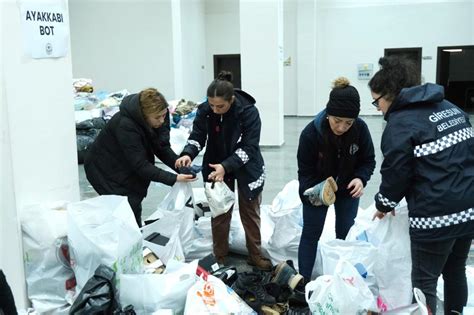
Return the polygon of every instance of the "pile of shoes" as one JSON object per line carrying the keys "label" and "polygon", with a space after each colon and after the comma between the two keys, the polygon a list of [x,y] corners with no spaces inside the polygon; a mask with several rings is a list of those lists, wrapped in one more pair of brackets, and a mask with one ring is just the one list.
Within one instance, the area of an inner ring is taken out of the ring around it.
{"label": "pile of shoes", "polygon": [[238,274],[231,286],[234,291],[251,307],[259,314],[271,315],[286,314],[311,314],[305,299],[304,288],[304,279],[295,269],[291,260],[284,262],[280,263],[273,268],[271,272],[256,271],[252,272],[245,272]]}

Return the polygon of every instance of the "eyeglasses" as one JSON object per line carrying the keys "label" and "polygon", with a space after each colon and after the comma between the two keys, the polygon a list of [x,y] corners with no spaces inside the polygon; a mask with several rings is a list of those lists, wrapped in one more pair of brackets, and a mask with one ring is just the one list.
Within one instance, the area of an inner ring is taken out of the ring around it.
{"label": "eyeglasses", "polygon": [[372,104],[374,106],[377,108],[379,108],[379,103],[378,103],[381,98],[385,96],[386,95],[381,95],[373,101]]}

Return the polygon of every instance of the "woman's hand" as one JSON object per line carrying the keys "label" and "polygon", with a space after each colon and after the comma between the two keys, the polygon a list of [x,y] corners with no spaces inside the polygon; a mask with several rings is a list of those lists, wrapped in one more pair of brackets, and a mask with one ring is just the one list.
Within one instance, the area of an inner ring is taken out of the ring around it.
{"label": "woman's hand", "polygon": [[190,174],[178,174],[177,177],[176,181],[179,182],[192,182],[196,180],[197,180],[197,178]]}
{"label": "woman's hand", "polygon": [[209,174],[208,179],[208,180],[216,182],[221,182],[224,180],[225,170],[222,164],[209,164],[210,167],[215,169],[214,170],[214,171]]}
{"label": "woman's hand", "polygon": [[[377,209],[373,216],[372,221],[376,219],[374,218],[379,218],[377,219],[382,220],[388,213],[385,213],[378,210]],[[395,212],[394,210],[390,212],[389,213],[390,213],[394,216],[395,216]]]}
{"label": "woman's hand", "polygon": [[177,169],[181,167],[185,166],[187,167],[191,165],[191,159],[188,155],[184,155],[176,160],[175,164],[175,168]]}
{"label": "woman's hand", "polygon": [[351,190],[350,193],[353,198],[358,198],[362,196],[363,194],[363,184],[362,180],[358,178],[354,178],[348,185],[346,189]]}

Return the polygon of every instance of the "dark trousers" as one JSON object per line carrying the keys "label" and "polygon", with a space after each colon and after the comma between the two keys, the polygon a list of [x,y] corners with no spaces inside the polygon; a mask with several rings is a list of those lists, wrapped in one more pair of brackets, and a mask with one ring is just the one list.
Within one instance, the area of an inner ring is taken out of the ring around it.
{"label": "dark trousers", "polygon": [[427,303],[433,314],[436,314],[437,299],[436,298],[436,290],[438,278],[442,273],[444,281],[444,311],[446,315],[451,314],[461,313],[467,301],[468,292],[465,271],[466,262],[472,241],[472,238],[461,238],[442,241],[428,242],[418,242],[411,239],[412,273],[411,277],[413,287],[419,288],[426,296]]}
{"label": "dark trousers", "polygon": [[139,196],[133,195],[128,195],[127,198],[135,217],[137,223],[139,227],[142,227],[142,217],[141,219],[142,213],[142,207],[141,203],[144,198]]}
{"label": "dark trousers", "polygon": [[4,314],[12,315],[16,315],[17,313],[13,295],[11,289],[6,280],[6,278],[2,270],[0,270],[0,311],[3,311]]}
{"label": "dark trousers", "polygon": [[[328,207],[324,206],[314,206],[304,201],[303,206],[303,226],[302,233],[298,250],[298,257],[299,273],[304,276],[306,281],[310,281],[317,251],[317,244],[322,233],[327,213]],[[335,204],[336,223],[335,226],[337,239],[345,239],[346,236],[356,217],[359,203],[359,198],[353,198],[349,196],[341,197],[337,196]]]}
{"label": "dark trousers", "polygon": [[[246,238],[246,246],[250,256],[260,255],[261,244],[260,223],[260,213],[261,193],[256,197],[250,200],[249,200],[240,194],[238,195],[239,211]],[[215,257],[224,257],[228,255],[229,249],[229,235],[233,206],[228,212],[217,217],[211,219],[213,242],[213,249]],[[230,189],[234,191],[234,182],[226,182]]]}

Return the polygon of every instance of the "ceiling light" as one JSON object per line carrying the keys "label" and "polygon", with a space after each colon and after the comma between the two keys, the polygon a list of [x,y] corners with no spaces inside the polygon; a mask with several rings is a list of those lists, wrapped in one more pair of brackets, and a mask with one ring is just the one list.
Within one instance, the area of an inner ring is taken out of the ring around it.
{"label": "ceiling light", "polygon": [[452,53],[457,52],[461,52],[464,50],[460,49],[443,49],[444,52],[454,52]]}

